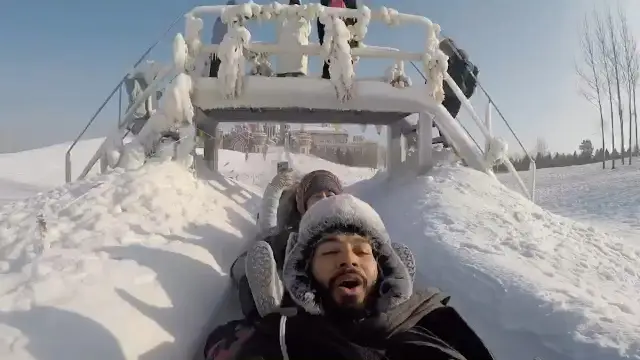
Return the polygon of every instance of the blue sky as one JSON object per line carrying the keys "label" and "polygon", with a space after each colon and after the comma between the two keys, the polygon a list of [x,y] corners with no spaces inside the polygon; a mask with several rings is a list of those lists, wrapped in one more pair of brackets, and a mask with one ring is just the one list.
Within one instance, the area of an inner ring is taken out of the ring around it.
{"label": "blue sky", "polygon": [[[127,1],[123,0],[96,1],[76,0],[9,0],[4,2],[0,22],[0,152],[40,147],[73,139],[82,129],[89,118],[142,52],[157,39],[174,19],[194,6],[221,2],[150,0]],[[599,123],[597,110],[579,96],[573,61],[578,57],[579,31],[584,14],[595,6],[600,6],[607,0],[439,0],[398,0],[391,2],[364,0],[373,8],[386,4],[401,11],[425,15],[441,25],[444,34],[454,38],[480,68],[480,79],[529,149],[533,149],[537,137],[545,137],[552,151],[574,151],[582,138],[591,138],[598,144]],[[403,27],[390,30],[379,24],[370,28],[366,42],[373,45],[393,46],[414,51],[420,48],[424,36],[418,28]],[[116,124],[116,101],[89,131],[89,136],[103,135]],[[388,63],[364,59],[356,71],[363,76],[380,75]],[[622,0],[621,5],[627,9],[634,32],[640,38],[640,4]],[[273,26],[265,25],[251,27],[253,38],[265,41],[274,40]],[[154,59],[168,59],[173,32],[153,54]],[[206,19],[203,40],[209,41],[212,19]],[[472,101],[482,106],[487,100],[479,93]],[[496,123],[496,131],[503,133],[506,127]],[[411,74],[415,82],[420,78],[415,72]]]}

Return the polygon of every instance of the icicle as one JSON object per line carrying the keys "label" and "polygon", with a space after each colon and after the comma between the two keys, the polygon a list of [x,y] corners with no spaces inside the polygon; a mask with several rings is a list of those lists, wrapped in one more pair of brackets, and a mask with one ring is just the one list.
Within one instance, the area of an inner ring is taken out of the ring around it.
{"label": "icicle", "polygon": [[382,125],[375,125],[376,130],[378,135],[381,135],[382,129]]}
{"label": "icicle", "polygon": [[188,52],[188,48],[184,38],[179,32],[174,38],[173,47],[173,59],[174,65],[178,72],[183,72],[186,67],[188,56],[189,58]]}
{"label": "icicle", "polygon": [[361,132],[364,132],[362,133],[366,132],[368,125],[366,124],[361,124]]}

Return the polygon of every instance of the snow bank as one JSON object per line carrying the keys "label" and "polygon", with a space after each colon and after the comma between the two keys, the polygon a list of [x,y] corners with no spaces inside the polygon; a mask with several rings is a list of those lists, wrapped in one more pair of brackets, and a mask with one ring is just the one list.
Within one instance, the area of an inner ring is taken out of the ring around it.
{"label": "snow bank", "polygon": [[200,351],[210,316],[223,306],[226,317],[238,315],[237,309],[223,305],[229,284],[227,270],[253,233],[255,225],[251,211],[259,205],[259,197],[254,190],[222,177],[207,181],[197,180],[179,164],[169,162],[160,164],[149,164],[139,170],[123,173],[119,171],[61,187],[41,196],[0,208],[0,358],[8,360],[39,359],[61,360],[76,359],[189,359],[195,351]]}
{"label": "snow bank", "polygon": [[370,203],[380,212],[394,240],[406,243],[415,253],[419,269],[418,277],[423,285],[434,285],[453,295],[453,302],[486,342],[499,359],[554,359],[591,360],[640,358],[640,249],[590,227],[550,213],[481,173],[462,167],[435,168],[428,176],[385,183],[384,173],[347,189]]}

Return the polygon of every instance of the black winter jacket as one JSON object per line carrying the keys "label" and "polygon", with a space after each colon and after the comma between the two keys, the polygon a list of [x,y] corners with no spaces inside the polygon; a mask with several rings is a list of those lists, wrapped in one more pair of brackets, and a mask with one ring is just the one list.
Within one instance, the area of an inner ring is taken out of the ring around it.
{"label": "black winter jacket", "polygon": [[[284,337],[289,360],[348,360],[413,360],[493,360],[492,355],[479,338],[454,309],[446,305],[449,299],[437,291],[417,292],[405,303],[389,312],[358,321],[349,321],[330,319],[324,316],[314,316],[302,313],[287,318]],[[234,360],[277,360],[284,359],[281,346],[280,325],[281,316],[273,313],[258,322],[250,338],[245,342]]]}

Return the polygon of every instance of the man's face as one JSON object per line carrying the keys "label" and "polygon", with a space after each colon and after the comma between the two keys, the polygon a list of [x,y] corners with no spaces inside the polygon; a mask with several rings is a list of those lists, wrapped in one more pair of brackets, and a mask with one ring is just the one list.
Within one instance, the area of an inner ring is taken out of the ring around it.
{"label": "man's face", "polygon": [[311,206],[320,200],[321,200],[328,197],[335,196],[335,194],[331,191],[322,191],[312,195],[307,201],[306,206],[307,211]]}
{"label": "man's face", "polygon": [[377,262],[373,255],[372,248],[368,239],[358,235],[348,234],[335,234],[324,237],[317,247],[312,258],[311,268],[312,274],[316,281],[327,290],[329,295],[339,307],[345,308],[360,309],[364,308],[368,296],[374,288],[378,275],[378,269]]}

